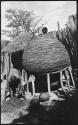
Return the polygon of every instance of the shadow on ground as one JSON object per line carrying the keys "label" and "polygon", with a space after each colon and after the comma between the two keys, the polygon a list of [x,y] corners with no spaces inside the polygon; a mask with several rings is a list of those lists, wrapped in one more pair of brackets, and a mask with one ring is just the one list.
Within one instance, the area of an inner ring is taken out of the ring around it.
{"label": "shadow on ground", "polygon": [[45,107],[45,108],[40,106],[38,102],[38,104],[33,104],[35,105],[32,104],[29,108],[29,113],[26,115],[22,116],[22,113],[20,117],[21,118],[15,119],[13,120],[12,124],[20,124],[18,123],[23,124],[74,124],[72,125],[78,124],[78,90],[73,96],[62,102],[56,101],[57,102],[53,101],[51,106],[49,107]]}

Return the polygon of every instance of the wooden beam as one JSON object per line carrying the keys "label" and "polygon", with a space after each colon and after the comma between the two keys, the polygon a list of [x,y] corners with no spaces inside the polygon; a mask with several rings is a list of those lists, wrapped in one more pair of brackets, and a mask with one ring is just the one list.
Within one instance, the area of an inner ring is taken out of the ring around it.
{"label": "wooden beam", "polygon": [[25,81],[27,84],[27,72],[25,70]]}
{"label": "wooden beam", "polygon": [[10,55],[10,70],[13,69],[13,66],[11,58],[11,53]]}
{"label": "wooden beam", "polygon": [[8,53],[5,53],[5,63],[4,61],[5,65],[5,69],[4,71],[6,74],[6,80],[8,76],[9,66]]}
{"label": "wooden beam", "polygon": [[29,92],[29,87],[28,86],[29,82],[27,82],[27,95]]}
{"label": "wooden beam", "polygon": [[3,72],[5,68],[5,64],[4,55],[4,51],[3,53],[3,63],[2,72]]}
{"label": "wooden beam", "polygon": [[62,77],[62,71],[60,71],[60,77],[61,87],[64,92],[63,82]]}
{"label": "wooden beam", "polygon": [[67,70],[65,70],[66,77],[68,85],[68,88],[70,92],[70,83],[69,82]]}
{"label": "wooden beam", "polygon": [[33,96],[35,95],[35,89],[34,80],[32,80],[32,84]]}
{"label": "wooden beam", "polygon": [[22,77],[23,81],[25,81],[25,77],[23,76],[25,76],[25,72],[23,68],[22,71]]}
{"label": "wooden beam", "polygon": [[11,67],[10,60],[10,54],[8,54],[9,58],[9,72]]}
{"label": "wooden beam", "polygon": [[50,83],[50,76],[48,72],[47,75],[47,82],[49,95],[51,95]]}

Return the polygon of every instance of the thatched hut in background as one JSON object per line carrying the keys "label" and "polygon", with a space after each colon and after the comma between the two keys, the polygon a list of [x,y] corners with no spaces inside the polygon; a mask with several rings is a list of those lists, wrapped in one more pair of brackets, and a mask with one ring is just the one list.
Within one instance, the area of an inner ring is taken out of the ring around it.
{"label": "thatched hut in background", "polygon": [[[13,66],[15,68],[19,68],[17,69],[22,70],[22,73],[23,77],[25,76],[24,80],[27,80],[27,73],[36,75],[36,74],[40,75],[47,74],[47,80],[46,78],[48,85],[48,89],[49,95],[51,91],[50,84],[50,74],[56,73],[58,72],[60,73],[60,77],[62,88],[63,89],[62,71],[63,71],[67,68],[71,66],[70,61],[70,59],[67,51],[64,46],[56,37],[56,35],[55,35],[51,32],[44,34],[43,34],[36,36],[33,37],[32,35],[25,32],[22,32],[6,47],[2,50],[2,52],[6,52],[10,54],[11,54]],[[25,75],[24,73],[25,71]],[[44,83],[45,85],[45,82]]]}
{"label": "thatched hut in background", "polygon": [[7,45],[9,46],[5,46],[1,51],[2,54],[6,54],[8,58],[7,59],[8,62],[6,67],[8,67],[9,65],[9,71],[11,67],[10,65],[9,62],[10,59],[12,61],[13,67],[19,69],[20,66],[21,68],[21,62],[20,58],[21,60],[22,51],[27,44],[27,42],[30,38],[29,34],[28,34],[24,32],[23,32],[18,35],[20,36],[18,36],[12,41]]}

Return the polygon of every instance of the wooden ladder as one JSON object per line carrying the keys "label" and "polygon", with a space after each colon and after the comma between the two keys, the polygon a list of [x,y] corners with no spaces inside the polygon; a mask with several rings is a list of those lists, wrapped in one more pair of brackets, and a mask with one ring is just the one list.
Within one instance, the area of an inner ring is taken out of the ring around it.
{"label": "wooden ladder", "polygon": [[[75,89],[75,84],[72,72],[72,70],[71,66],[69,67],[68,67],[65,69],[61,71],[60,72],[60,77],[61,87],[64,92],[67,86],[68,90],[68,91],[72,91],[70,90]],[[63,85],[66,84],[66,86]]]}

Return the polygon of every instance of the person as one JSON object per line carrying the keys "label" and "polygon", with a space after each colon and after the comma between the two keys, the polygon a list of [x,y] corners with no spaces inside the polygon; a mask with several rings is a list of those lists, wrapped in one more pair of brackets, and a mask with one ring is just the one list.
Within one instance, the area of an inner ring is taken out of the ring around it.
{"label": "person", "polygon": [[21,79],[20,84],[21,82],[20,87],[20,93],[19,91],[20,95],[19,93],[18,98],[23,99],[21,98],[25,99],[25,94],[27,86],[27,84],[22,78],[21,76]]}
{"label": "person", "polygon": [[17,96],[19,92],[21,87],[21,72],[14,68],[10,71],[8,79],[9,90],[11,94],[11,98],[12,97],[16,96],[17,93]]}

